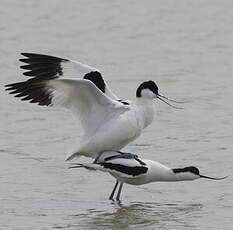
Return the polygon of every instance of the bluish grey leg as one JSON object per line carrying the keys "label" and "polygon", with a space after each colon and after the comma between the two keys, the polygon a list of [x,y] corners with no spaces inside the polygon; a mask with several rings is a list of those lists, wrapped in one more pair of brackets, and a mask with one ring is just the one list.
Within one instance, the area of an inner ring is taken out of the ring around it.
{"label": "bluish grey leg", "polygon": [[120,201],[120,196],[123,184],[121,181],[120,185],[117,195],[116,200],[119,201]]}
{"label": "bluish grey leg", "polygon": [[113,198],[114,194],[119,182],[117,180],[116,183],[109,198],[109,200],[113,200]]}

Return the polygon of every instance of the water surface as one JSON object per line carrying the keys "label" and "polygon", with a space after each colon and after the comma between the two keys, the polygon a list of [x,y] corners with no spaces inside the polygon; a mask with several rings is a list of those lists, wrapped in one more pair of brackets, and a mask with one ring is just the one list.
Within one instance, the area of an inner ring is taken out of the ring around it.
{"label": "water surface", "polygon": [[[124,1],[81,1],[71,0],[66,2],[59,0],[43,1],[11,1],[1,0],[0,17],[0,31],[1,35],[0,58],[1,77],[0,96],[1,111],[0,148],[1,159],[0,164],[0,221],[1,229],[70,229],[226,229],[233,229],[233,181],[232,177],[233,163],[232,151],[233,125],[232,89],[233,85],[233,51],[232,2],[214,0],[198,1],[136,1],[130,0]],[[212,181],[200,180],[191,182],[171,183],[156,183],[138,187],[124,185],[121,205],[107,201],[107,198],[114,184],[114,179],[107,174],[77,170],[69,170],[65,161],[66,153],[76,144],[80,136],[80,127],[74,123],[70,114],[63,110],[40,107],[14,99],[4,91],[3,85],[25,79],[19,67],[20,52],[38,52],[71,58],[93,65],[102,70],[104,76],[116,94],[123,98],[134,98],[136,89],[139,83],[148,79],[156,81],[162,93],[175,99],[187,101],[184,110],[175,110],[159,102],[155,104],[157,111],[156,121],[127,149],[145,158],[156,160],[171,167],[179,167],[193,165],[199,167],[202,173],[211,176],[230,176],[222,181]]]}

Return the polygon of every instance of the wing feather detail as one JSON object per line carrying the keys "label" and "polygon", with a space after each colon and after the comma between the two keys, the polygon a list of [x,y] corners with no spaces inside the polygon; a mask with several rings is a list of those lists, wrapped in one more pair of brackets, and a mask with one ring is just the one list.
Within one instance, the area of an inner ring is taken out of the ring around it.
{"label": "wing feather detail", "polygon": [[89,130],[88,133],[94,132],[97,127],[96,126],[112,115],[117,113],[121,113],[127,110],[127,106],[117,101],[118,99],[111,91],[102,76],[100,71],[93,67],[78,62],[63,58],[40,54],[30,53],[21,53],[25,57],[19,60],[24,63],[20,68],[26,71],[22,73],[30,79],[20,82],[9,84],[5,86],[7,91],[23,101],[28,101],[43,106],[61,106],[71,110],[74,114],[78,116],[84,129],[85,133]]}
{"label": "wing feather detail", "polygon": [[119,152],[115,155],[109,155],[109,156],[105,158],[105,160],[98,163],[99,164],[108,172],[118,174],[123,177],[134,177],[139,176],[146,173],[148,170],[148,168],[144,162],[140,159],[139,159],[137,155],[129,153],[125,153]]}
{"label": "wing feather detail", "polygon": [[20,53],[27,58],[18,59],[25,64],[19,67],[24,70],[25,70],[24,75],[30,77],[38,78],[46,80],[47,79],[61,78],[84,79],[92,81],[96,86],[98,88],[109,97],[115,100],[120,100],[111,90],[103,78],[100,71],[96,68],[82,63],[77,61],[70,60],[65,58],[56,57],[48,55],[39,54],[33,53]]}
{"label": "wing feather detail", "polygon": [[40,80],[40,78],[34,78],[27,81],[10,84],[6,86],[6,90],[10,91],[10,94],[15,94],[15,97],[19,97],[24,101],[28,101],[31,103],[38,103],[38,105],[47,106],[55,106],[64,107],[72,111],[76,115],[77,115],[82,125],[85,132],[92,132],[106,119],[110,116],[117,114],[122,113],[128,110],[128,108],[119,102],[113,100],[107,96],[94,85],[91,81],[83,79],[59,79],[59,78],[48,80]]}

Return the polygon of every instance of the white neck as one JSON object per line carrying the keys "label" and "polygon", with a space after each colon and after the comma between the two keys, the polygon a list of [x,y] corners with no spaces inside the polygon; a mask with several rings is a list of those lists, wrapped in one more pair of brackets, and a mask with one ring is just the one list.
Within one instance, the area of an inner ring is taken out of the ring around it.
{"label": "white neck", "polygon": [[138,110],[137,115],[138,113],[141,117],[143,124],[142,123],[143,128],[147,127],[148,126],[152,123],[153,119],[154,119],[155,111],[153,100],[153,99],[139,97],[137,98],[136,99],[136,103],[135,103],[138,108]]}
{"label": "white neck", "polygon": [[149,182],[164,181],[181,181],[194,180],[200,178],[200,176],[187,172],[174,173],[171,169],[159,163],[154,161],[146,160],[146,162],[144,162],[150,166],[149,169],[147,181]]}

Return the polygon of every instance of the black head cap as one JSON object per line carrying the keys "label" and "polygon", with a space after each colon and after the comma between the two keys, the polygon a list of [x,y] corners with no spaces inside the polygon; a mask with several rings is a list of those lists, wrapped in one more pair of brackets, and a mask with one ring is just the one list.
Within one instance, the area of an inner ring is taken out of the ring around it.
{"label": "black head cap", "polygon": [[144,82],[138,87],[138,88],[136,92],[136,97],[141,97],[141,91],[144,89],[148,89],[152,91],[153,93],[157,95],[158,93],[158,88],[154,81],[150,81],[152,80]]}
{"label": "black head cap", "polygon": [[95,71],[88,73],[82,78],[89,80],[95,84],[97,88],[98,87],[104,94],[105,92],[105,83],[101,75],[98,71]]}
{"label": "black head cap", "polygon": [[193,166],[188,166],[190,167],[180,168],[172,169],[174,173],[181,173],[188,172],[192,173],[196,175],[199,175],[199,169]]}

